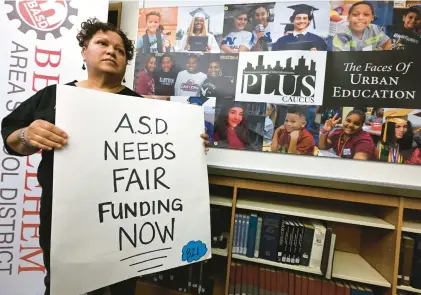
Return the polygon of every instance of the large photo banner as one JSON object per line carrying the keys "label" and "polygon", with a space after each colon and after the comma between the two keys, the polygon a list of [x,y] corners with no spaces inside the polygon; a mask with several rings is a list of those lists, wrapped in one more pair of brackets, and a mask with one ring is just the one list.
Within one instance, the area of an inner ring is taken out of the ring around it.
{"label": "large photo banner", "polygon": [[[69,144],[64,150],[55,152],[53,194],[59,196],[53,203],[53,220],[51,248],[52,294],[69,295],[80,294],[130,278],[197,262],[211,257],[210,224],[210,213],[206,158],[202,139],[204,116],[202,108],[194,104],[177,103],[118,95],[68,86],[58,86],[56,116],[56,125],[69,134]],[[93,120],[91,115],[101,109],[101,116]],[[69,178],[75,185],[69,185]]]}
{"label": "large photo banner", "polygon": [[[108,0],[97,0],[88,2],[79,0],[36,1],[20,0],[0,0],[0,25],[2,32],[2,46],[0,46],[0,90],[1,94],[0,107],[0,118],[3,118],[36,92],[48,85],[59,83],[63,84],[78,79],[83,79],[86,75],[81,68],[83,62],[76,35],[81,23],[90,17],[96,17],[103,21],[107,20]],[[39,219],[41,191],[37,178],[37,170],[41,157],[40,153],[27,157],[17,157],[7,154],[1,142],[0,153],[1,171],[0,188],[0,294],[16,295],[43,295],[45,289],[43,281],[46,273],[43,261],[43,254],[39,244]]]}
{"label": "large photo banner", "polygon": [[[198,97],[204,102],[208,97],[216,97],[212,138],[213,147],[262,152],[370,161],[400,164],[421,165],[421,91],[418,79],[421,73],[421,1],[396,1],[390,0],[368,1],[347,0],[321,1],[278,1],[259,3],[228,2],[204,8],[180,6],[139,9],[138,40],[150,40],[148,48],[137,48],[134,90],[140,94],[152,98],[158,98],[163,95],[175,96]],[[162,29],[161,43],[174,46],[155,46],[153,42]],[[173,27],[177,28],[175,40],[171,40]]]}

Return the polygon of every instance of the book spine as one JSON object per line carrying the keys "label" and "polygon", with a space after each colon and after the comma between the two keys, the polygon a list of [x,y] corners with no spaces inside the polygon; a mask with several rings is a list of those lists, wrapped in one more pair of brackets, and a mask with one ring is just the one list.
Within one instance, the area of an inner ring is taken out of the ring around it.
{"label": "book spine", "polygon": [[296,254],[296,259],[295,264],[299,265],[300,263],[301,265],[301,259],[303,243],[304,231],[304,225],[301,223],[299,223],[299,227],[298,244],[298,248]]}
{"label": "book spine", "polygon": [[255,249],[254,254],[254,258],[258,258],[259,257],[260,245],[261,239],[262,221],[263,221],[262,217],[258,217],[257,229],[256,234]]}
{"label": "book spine", "polygon": [[285,218],[282,218],[280,225],[279,237],[278,250],[278,262],[282,262],[282,256],[284,252],[284,244],[285,228],[286,222]]}
{"label": "book spine", "polygon": [[233,250],[232,249],[233,254],[236,254],[238,251],[239,233],[240,231],[239,229],[240,221],[239,214],[235,214],[235,218],[234,233]]}
{"label": "book spine", "polygon": [[286,221],[285,226],[284,240],[283,244],[284,248],[282,255],[282,263],[286,263],[287,261],[288,252],[289,238],[290,231],[291,227],[290,226],[290,222],[288,221]]}
{"label": "book spine", "polygon": [[248,240],[249,229],[250,221],[250,215],[245,215],[245,231],[243,243],[243,247],[242,254],[245,255],[247,254]]}
{"label": "book spine", "polygon": [[249,230],[247,242],[247,251],[246,256],[252,258],[254,257],[255,244],[256,240],[257,227],[258,219],[257,215],[253,214],[250,217]]}
{"label": "book spine", "polygon": [[304,228],[303,241],[301,255],[301,262],[300,264],[304,266],[309,266],[313,242],[314,232],[314,227],[311,225],[306,223],[305,225],[304,223]]}
{"label": "book spine", "polygon": [[265,213],[263,217],[263,221],[260,250],[260,258],[269,260],[277,262],[277,251],[279,236],[279,231],[280,215],[271,213]]}
{"label": "book spine", "polygon": [[313,222],[315,229],[313,240],[312,252],[311,254],[310,263],[310,267],[312,267],[320,269],[321,265],[323,251],[326,232],[326,228],[319,222],[315,221],[316,222]]}
{"label": "book spine", "polygon": [[246,215],[240,215],[240,232],[239,245],[237,254],[242,254],[244,245],[244,241],[245,227],[245,223]]}
{"label": "book spine", "polygon": [[412,276],[411,285],[412,287],[417,289],[421,289],[421,235],[418,235],[415,241],[414,246],[413,264],[412,267]]}
{"label": "book spine", "polygon": [[293,259],[294,253],[294,241],[296,226],[292,220],[290,223],[291,224],[291,228],[289,236],[289,240],[288,243],[289,243],[288,247],[288,251],[289,253],[287,257],[287,261],[285,261],[289,264],[291,264]]}

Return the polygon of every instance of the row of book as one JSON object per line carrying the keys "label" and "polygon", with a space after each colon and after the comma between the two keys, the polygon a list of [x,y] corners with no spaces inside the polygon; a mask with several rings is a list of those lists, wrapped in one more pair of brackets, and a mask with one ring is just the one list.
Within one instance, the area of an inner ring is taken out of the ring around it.
{"label": "row of book", "polygon": [[140,277],[140,280],[166,288],[190,294],[198,294],[211,295],[213,294],[214,282],[211,272],[209,268],[210,261],[206,260],[203,261],[180,267],[164,271],[146,275]]}
{"label": "row of book", "polygon": [[347,282],[323,279],[317,276],[296,273],[277,268],[276,269],[256,264],[241,263],[234,261],[230,265],[229,295],[372,295],[377,294],[369,287]]}
{"label": "row of book", "polygon": [[403,235],[401,241],[401,245],[398,276],[398,285],[410,286],[416,289],[421,289],[421,235],[416,235],[412,236],[408,235]]}
{"label": "row of book", "polygon": [[333,262],[334,250],[336,240],[336,236],[332,229],[327,227],[317,220],[300,219],[292,216],[288,216],[272,213],[252,213],[250,214],[235,214],[235,224],[232,253],[246,256],[252,258],[259,258],[282,263],[289,264],[307,266],[319,269],[330,279],[331,267]]}

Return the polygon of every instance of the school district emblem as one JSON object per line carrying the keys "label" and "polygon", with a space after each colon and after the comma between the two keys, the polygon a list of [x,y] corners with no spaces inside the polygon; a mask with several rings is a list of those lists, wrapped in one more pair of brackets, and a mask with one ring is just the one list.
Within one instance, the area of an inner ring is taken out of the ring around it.
{"label": "school district emblem", "polygon": [[63,0],[7,0],[4,2],[14,8],[8,14],[7,12],[8,17],[11,21],[16,19],[20,20],[21,23],[18,29],[25,34],[30,30],[36,31],[38,40],[45,40],[47,34],[50,33],[57,39],[61,36],[60,28],[64,27],[70,30],[74,25],[68,20],[71,15],[77,16],[78,10],[70,6],[69,1]]}

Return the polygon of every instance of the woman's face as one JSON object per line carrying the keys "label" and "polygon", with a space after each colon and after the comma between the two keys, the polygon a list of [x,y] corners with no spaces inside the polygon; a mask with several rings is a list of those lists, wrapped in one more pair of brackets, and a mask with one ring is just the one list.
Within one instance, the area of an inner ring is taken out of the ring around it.
{"label": "woman's face", "polygon": [[204,24],[205,20],[204,19],[200,17],[196,17],[194,21],[194,29],[196,30],[200,30],[200,31],[204,28]]}
{"label": "woman's face", "polygon": [[87,65],[88,71],[90,70],[97,71],[114,75],[119,75],[123,77],[125,72],[127,63],[125,50],[123,41],[117,33],[110,31],[102,32],[104,31],[99,31],[93,35],[87,46],[82,49],[82,55]]}
{"label": "woman's face", "polygon": [[344,133],[348,135],[352,135],[362,130],[363,124],[363,117],[357,114],[352,114],[347,116],[343,124],[343,129]]}
{"label": "woman's face", "polygon": [[268,21],[268,14],[266,9],[262,7],[260,7],[255,10],[255,18],[259,24],[267,25]]}
{"label": "woman's face", "polygon": [[294,19],[294,27],[295,31],[300,32],[301,32],[305,31],[308,26],[309,26],[310,22],[308,14],[297,14]]}
{"label": "woman's face", "polygon": [[146,24],[147,29],[152,33],[155,33],[158,28],[160,24],[160,17],[155,15],[149,15]]}
{"label": "woman's face", "polygon": [[365,4],[356,5],[348,17],[349,25],[353,31],[361,32],[364,31],[367,26],[374,20],[374,16],[371,10],[370,6],[369,6]]}
{"label": "woman's face", "polygon": [[238,31],[243,31],[246,26],[248,21],[247,16],[246,14],[242,14],[244,15],[239,15],[235,20],[235,25]]}
{"label": "woman's face", "polygon": [[161,62],[161,65],[163,72],[170,72],[171,68],[172,68],[173,62],[171,58],[169,57],[164,57]]}
{"label": "woman's face", "polygon": [[148,72],[153,72],[151,73],[155,72],[156,66],[156,59],[155,57],[151,57],[149,61],[146,65],[146,68]]}
{"label": "woman's face", "polygon": [[230,109],[228,113],[228,125],[229,127],[234,129],[235,128],[240,124],[243,119],[243,109],[240,107],[234,107]]}
{"label": "woman's face", "polygon": [[220,76],[220,70],[221,72],[220,64],[217,62],[210,62],[208,68],[208,75],[212,77],[215,77]]}
{"label": "woman's face", "polygon": [[395,123],[395,135],[396,139],[402,139],[407,131],[408,129],[408,122],[402,122],[398,123]]}
{"label": "woman's face", "polygon": [[405,16],[403,18],[404,27],[407,29],[414,29],[416,25],[419,18],[418,14],[414,12],[410,12]]}
{"label": "woman's face", "polygon": [[189,57],[187,61],[186,68],[188,72],[193,73],[196,71],[197,67],[197,58],[191,57]]}

